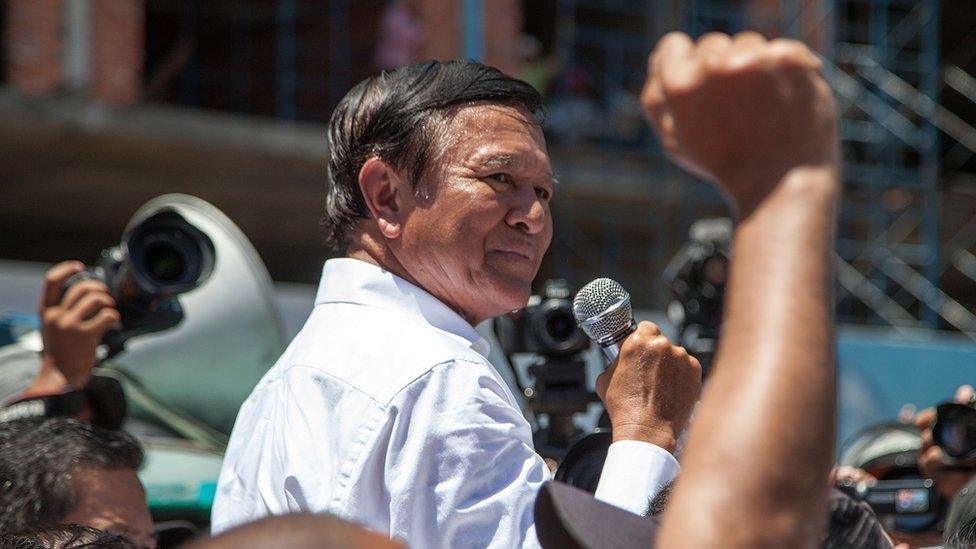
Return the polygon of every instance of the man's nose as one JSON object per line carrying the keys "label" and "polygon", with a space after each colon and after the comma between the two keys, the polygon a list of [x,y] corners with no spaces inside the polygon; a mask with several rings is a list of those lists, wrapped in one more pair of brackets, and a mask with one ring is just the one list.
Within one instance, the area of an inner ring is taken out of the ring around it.
{"label": "man's nose", "polygon": [[527,192],[520,192],[517,201],[509,210],[506,220],[509,225],[517,228],[527,234],[536,234],[540,232],[546,227],[548,220],[548,209],[543,200],[536,195],[534,188],[530,188]]}

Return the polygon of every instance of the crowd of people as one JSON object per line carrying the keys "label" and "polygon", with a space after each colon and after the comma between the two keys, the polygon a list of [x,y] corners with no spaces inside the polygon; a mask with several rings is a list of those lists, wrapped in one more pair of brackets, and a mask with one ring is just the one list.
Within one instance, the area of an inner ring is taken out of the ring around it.
{"label": "crowd of people", "polygon": [[[224,457],[209,532],[183,542],[189,546],[286,547],[893,547],[895,542],[868,505],[831,488],[841,477],[871,482],[864,472],[834,469],[835,380],[830,267],[840,172],[837,114],[817,56],[800,42],[766,39],[755,33],[707,35],[696,41],[676,32],[664,37],[650,56],[641,107],[668,154],[678,165],[719,186],[738,214],[721,338],[705,392],[700,363],[648,321],[637,324],[595,386],[612,425],[612,439],[594,495],[552,482],[549,466],[534,450],[532,430],[511,390],[487,358],[489,346],[473,326],[524,305],[553,233],[550,204],[559,190],[541,129],[542,99],[532,86],[474,61],[426,62],[388,71],[359,83],[341,101],[330,121],[325,229],[341,257],[326,261],[314,308],[303,329],[242,405]],[[156,547],[158,540],[137,472],[144,458],[138,441],[123,431],[115,387],[92,374],[99,342],[120,323],[115,294],[99,280],[65,284],[85,267],[68,261],[49,270],[39,304],[43,350],[30,378],[5,398],[0,421],[0,547]],[[931,435],[934,417],[928,410],[917,417],[924,444],[917,463],[953,501],[944,546],[976,546],[976,464],[949,464]],[[956,397],[971,404],[971,387]]]}

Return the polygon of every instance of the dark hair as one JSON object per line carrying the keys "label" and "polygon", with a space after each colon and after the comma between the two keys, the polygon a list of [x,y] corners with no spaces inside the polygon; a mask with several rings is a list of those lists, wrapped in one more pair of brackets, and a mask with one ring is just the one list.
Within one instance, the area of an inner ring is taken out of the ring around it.
{"label": "dark hair", "polygon": [[944,547],[948,549],[967,548],[976,547],[976,477],[972,477],[955,495],[950,505],[947,515],[944,533]]}
{"label": "dark hair", "polygon": [[73,508],[75,502],[72,474],[80,468],[119,469],[137,470],[143,463],[143,452],[138,442],[131,436],[123,432],[106,430],[78,420],[65,418],[31,418],[0,423],[0,530],[16,531],[59,524]]}
{"label": "dark hair", "polygon": [[433,61],[411,65],[365,79],[350,90],[340,102],[331,116],[328,133],[329,160],[328,167],[328,184],[324,222],[329,243],[340,249],[345,249],[348,229],[359,219],[368,218],[368,213],[358,183],[358,174],[366,160],[375,156],[408,173],[415,187],[428,168],[436,133],[451,108],[473,102],[484,101],[523,108],[537,118],[543,113],[543,98],[531,85],[506,75],[497,69],[472,61],[453,60],[443,62]]}
{"label": "dark hair", "polygon": [[63,524],[40,529],[34,529],[17,533],[10,533],[0,532],[0,549],[137,549],[134,544],[120,535],[90,527],[76,524]]}
{"label": "dark hair", "polygon": [[880,522],[868,504],[862,501],[857,501],[836,489],[831,492],[829,500],[829,514],[827,530],[821,544],[822,549],[845,549],[850,548],[873,549],[890,549],[891,545],[883,530]]}
{"label": "dark hair", "polygon": [[944,549],[971,549],[976,547],[976,517],[974,517],[963,523],[955,529],[951,533],[947,531],[943,543]]}

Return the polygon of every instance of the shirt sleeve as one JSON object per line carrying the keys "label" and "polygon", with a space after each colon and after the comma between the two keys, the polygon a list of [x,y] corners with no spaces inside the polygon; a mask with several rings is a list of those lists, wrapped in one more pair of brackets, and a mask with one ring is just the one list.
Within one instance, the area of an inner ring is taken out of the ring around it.
{"label": "shirt sleeve", "polygon": [[611,443],[595,495],[597,499],[641,515],[646,514],[652,499],[680,473],[680,466],[672,454],[663,448],[647,442],[628,440]]}
{"label": "shirt sleeve", "polygon": [[[498,378],[490,373],[486,365],[457,361],[439,365],[399,394],[394,402],[398,414],[386,455],[387,488],[390,494],[390,534],[405,540],[411,547],[539,547],[532,513],[538,489],[551,477],[548,467],[533,448],[531,427],[511,400]],[[614,443],[605,469],[607,501],[615,505],[635,507],[640,500],[645,511],[650,498],[649,488],[675,472],[650,470],[669,462],[660,454],[671,455],[660,448]],[[610,470],[620,468],[647,469],[643,476],[608,474]],[[640,486],[625,486],[639,478]]]}

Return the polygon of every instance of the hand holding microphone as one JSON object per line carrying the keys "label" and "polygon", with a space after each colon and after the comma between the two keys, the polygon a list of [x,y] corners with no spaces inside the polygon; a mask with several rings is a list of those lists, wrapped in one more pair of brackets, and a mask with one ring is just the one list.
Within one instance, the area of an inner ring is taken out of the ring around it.
{"label": "hand holding microphone", "polygon": [[614,441],[637,440],[653,443],[673,453],[679,435],[686,426],[698,395],[701,382],[701,365],[683,348],[672,344],[652,322],[634,323],[628,293],[615,281],[603,278],[595,280],[580,290],[574,303],[574,313],[583,330],[600,345],[613,364],[597,378],[596,391],[604,403],[611,421]]}

